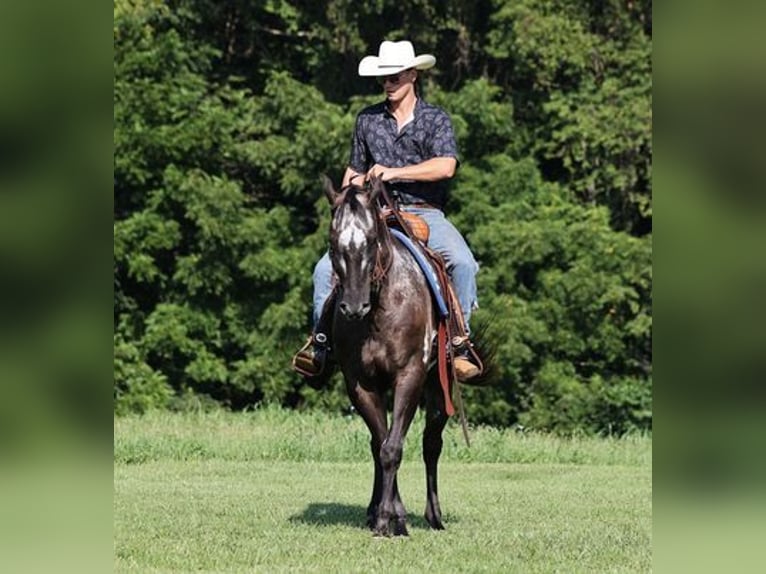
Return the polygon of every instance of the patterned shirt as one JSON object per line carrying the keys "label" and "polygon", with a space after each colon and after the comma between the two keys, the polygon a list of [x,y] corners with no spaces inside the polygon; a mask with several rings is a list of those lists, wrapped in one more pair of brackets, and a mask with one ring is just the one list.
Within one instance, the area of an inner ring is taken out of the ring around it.
{"label": "patterned shirt", "polygon": [[[458,152],[451,121],[447,113],[440,107],[429,104],[418,98],[413,111],[413,118],[399,133],[396,119],[388,110],[385,102],[370,106],[361,111],[357,117],[352,142],[349,164],[355,172],[364,173],[375,164],[391,167],[403,167],[420,163],[436,157],[453,157],[458,161]],[[390,184],[388,188],[397,191],[403,204],[428,203],[443,208],[447,198],[448,179],[434,182],[397,181]]]}

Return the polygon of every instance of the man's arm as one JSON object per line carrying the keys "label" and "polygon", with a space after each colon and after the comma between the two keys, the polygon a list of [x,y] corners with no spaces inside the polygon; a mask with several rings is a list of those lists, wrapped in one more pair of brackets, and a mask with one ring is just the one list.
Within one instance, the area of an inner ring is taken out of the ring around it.
{"label": "man's arm", "polygon": [[[388,167],[375,164],[367,173],[365,179],[368,179],[373,176],[380,176],[384,182],[395,180],[414,181],[437,181],[453,177],[457,166],[457,160],[453,157],[436,157],[427,160],[421,163],[402,167]],[[348,168],[346,174],[349,174],[350,168]],[[356,173],[351,170],[351,175]],[[345,182],[346,176],[343,177]]]}

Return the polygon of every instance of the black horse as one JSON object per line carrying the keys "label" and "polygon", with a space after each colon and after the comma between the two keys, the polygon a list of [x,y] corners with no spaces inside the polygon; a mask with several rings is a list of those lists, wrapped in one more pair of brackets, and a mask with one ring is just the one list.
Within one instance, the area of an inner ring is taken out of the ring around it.
{"label": "black horse", "polygon": [[[437,316],[427,283],[413,256],[391,233],[381,216],[378,199],[384,184],[378,179],[372,179],[367,188],[351,185],[338,192],[326,177],[323,184],[333,212],[330,234],[330,252],[333,267],[338,279],[338,291],[332,322],[332,336],[335,358],[344,376],[349,397],[370,430],[372,454],[375,468],[372,495],[367,511],[367,522],[376,535],[407,535],[406,512],[398,491],[397,474],[402,457],[403,441],[420,403],[425,403],[426,421],[423,439],[423,458],[425,463],[427,492],[425,519],[433,529],[443,529],[437,486],[437,467],[442,448],[442,432],[448,419],[445,398],[433,369],[429,370],[436,353]],[[389,389],[393,391],[393,408],[391,424],[387,422],[386,394]]]}

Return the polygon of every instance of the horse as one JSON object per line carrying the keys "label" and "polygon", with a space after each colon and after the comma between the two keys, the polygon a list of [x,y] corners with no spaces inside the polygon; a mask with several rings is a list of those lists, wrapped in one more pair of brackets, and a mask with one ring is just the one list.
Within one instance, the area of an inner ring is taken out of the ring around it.
{"label": "horse", "polygon": [[[444,529],[438,495],[437,468],[443,444],[442,433],[448,420],[445,398],[431,365],[436,351],[437,315],[427,282],[414,257],[399,241],[395,240],[382,217],[378,199],[383,191],[383,181],[373,177],[366,187],[349,185],[337,192],[330,180],[324,176],[324,191],[331,205],[330,256],[337,279],[337,293],[331,321],[331,336],[334,357],[343,375],[350,400],[370,431],[374,473],[372,493],[367,510],[367,524],[377,536],[407,536],[406,511],[398,490],[397,474],[402,458],[403,442],[419,405],[425,405],[425,426],[422,443],[426,475],[426,493],[425,520],[432,529]],[[393,391],[392,421],[389,427],[387,420],[387,393]]]}

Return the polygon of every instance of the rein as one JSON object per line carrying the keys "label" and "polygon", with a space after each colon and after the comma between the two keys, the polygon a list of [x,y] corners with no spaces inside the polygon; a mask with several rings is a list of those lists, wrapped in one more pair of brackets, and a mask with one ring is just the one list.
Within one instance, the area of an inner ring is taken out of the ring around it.
{"label": "rein", "polygon": [[[376,290],[379,290],[392,265],[393,259],[393,247],[391,235],[385,222],[385,220],[376,206],[376,215],[378,230],[378,238],[376,256],[376,260],[371,279],[373,285]],[[381,234],[383,237],[383,244],[381,244]],[[386,254],[385,261],[383,259]]]}

